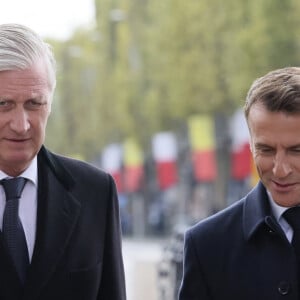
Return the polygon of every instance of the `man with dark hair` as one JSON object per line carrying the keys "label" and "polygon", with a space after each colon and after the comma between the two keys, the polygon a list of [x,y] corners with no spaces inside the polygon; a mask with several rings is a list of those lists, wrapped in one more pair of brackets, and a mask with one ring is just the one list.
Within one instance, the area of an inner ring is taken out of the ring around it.
{"label": "man with dark hair", "polygon": [[292,300],[300,299],[299,287],[300,283],[300,180],[300,67],[288,67],[273,71],[254,81],[247,95],[245,106],[245,116],[248,124],[250,135],[250,145],[256,167],[260,178],[259,182],[249,194],[229,207],[195,225],[186,232],[185,236],[183,277],[179,294],[179,300],[253,300],[280,299],[284,296]]}

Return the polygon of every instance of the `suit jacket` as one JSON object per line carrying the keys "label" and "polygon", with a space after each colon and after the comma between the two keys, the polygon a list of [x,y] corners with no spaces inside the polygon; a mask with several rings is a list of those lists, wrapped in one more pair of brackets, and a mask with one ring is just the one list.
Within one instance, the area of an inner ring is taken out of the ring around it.
{"label": "suit jacket", "polygon": [[265,188],[260,182],[247,196],[231,206],[220,212],[195,225],[186,232],[185,237],[183,278],[179,293],[179,300],[268,300],[285,299],[294,300],[298,299],[298,288],[296,256],[290,244],[281,228],[271,213]]}
{"label": "suit jacket", "polygon": [[121,250],[121,235],[119,217],[118,202],[115,185],[111,176],[86,163],[56,155],[42,147],[38,155],[38,201],[36,239],[31,264],[29,268],[26,282],[24,287],[21,286],[18,278],[4,249],[0,246],[0,300],[122,300],[126,298],[122,255]]}

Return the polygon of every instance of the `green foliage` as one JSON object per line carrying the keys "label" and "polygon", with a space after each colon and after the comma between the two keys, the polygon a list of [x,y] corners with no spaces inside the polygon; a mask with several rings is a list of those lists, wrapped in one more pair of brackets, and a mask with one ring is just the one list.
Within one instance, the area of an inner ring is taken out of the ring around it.
{"label": "green foliage", "polygon": [[63,43],[52,41],[58,62],[58,85],[53,106],[53,114],[50,118],[47,143],[58,151],[68,154],[79,154],[89,159],[96,155],[106,143],[121,142],[126,136],[135,136],[147,147],[151,137],[155,132],[163,130],[178,130],[173,126],[181,126],[190,115],[197,113],[221,114],[230,116],[234,110],[242,105],[248,88],[254,79],[272,69],[289,65],[297,65],[299,60],[299,3],[295,0],[225,0],[185,0],[95,0],[97,26],[93,29],[84,29],[76,31],[71,39]]}

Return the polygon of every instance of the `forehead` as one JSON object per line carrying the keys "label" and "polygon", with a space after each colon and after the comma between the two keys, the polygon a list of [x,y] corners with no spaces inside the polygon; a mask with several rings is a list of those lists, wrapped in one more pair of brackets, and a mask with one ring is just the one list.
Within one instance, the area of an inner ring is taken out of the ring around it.
{"label": "forehead", "polygon": [[21,95],[28,96],[42,95],[46,95],[50,93],[50,89],[48,81],[47,72],[45,65],[41,63],[39,63],[29,68],[22,70],[14,70],[0,71],[0,97],[16,97]]}
{"label": "forehead", "polygon": [[300,113],[298,112],[292,113],[288,113],[285,111],[271,111],[266,108],[263,104],[259,103],[254,103],[256,104],[253,104],[249,112],[248,122],[251,123],[256,123],[258,122],[263,124],[266,123],[273,122],[274,124],[275,125],[279,123],[282,125],[292,124],[297,125],[300,120]]}
{"label": "forehead", "polygon": [[251,138],[257,140],[261,140],[268,141],[273,143],[280,142],[289,144],[294,143],[300,143],[300,113],[290,114],[283,112],[271,112],[266,109],[263,105],[259,104],[255,104],[251,107],[248,118],[248,124],[250,132]]}

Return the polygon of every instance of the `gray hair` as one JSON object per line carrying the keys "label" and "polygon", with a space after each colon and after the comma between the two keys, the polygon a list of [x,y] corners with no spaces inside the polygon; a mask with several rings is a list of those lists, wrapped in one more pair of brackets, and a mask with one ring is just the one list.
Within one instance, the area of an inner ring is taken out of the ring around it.
{"label": "gray hair", "polygon": [[19,69],[23,70],[30,67],[39,60],[42,59],[45,63],[47,68],[49,85],[52,93],[53,94],[56,84],[56,62],[50,45],[43,41],[39,35],[29,28],[23,25],[11,23],[12,24],[0,24],[0,71],[15,70]]}

